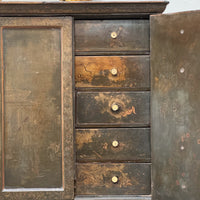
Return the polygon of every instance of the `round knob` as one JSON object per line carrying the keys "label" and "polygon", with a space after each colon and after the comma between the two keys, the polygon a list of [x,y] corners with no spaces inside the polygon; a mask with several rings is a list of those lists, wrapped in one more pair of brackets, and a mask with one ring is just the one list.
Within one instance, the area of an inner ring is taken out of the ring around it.
{"label": "round knob", "polygon": [[112,142],[112,146],[116,148],[117,147],[119,146],[119,142],[115,140]]}
{"label": "round knob", "polygon": [[119,106],[117,104],[113,104],[112,107],[112,111],[116,112],[117,111],[119,110]]}
{"label": "round knob", "polygon": [[112,68],[114,69],[111,69],[111,74],[114,76],[118,75],[116,74],[118,73],[116,68]]}
{"label": "round knob", "polygon": [[118,181],[118,177],[117,176],[113,176],[112,178],[112,182],[115,183],[119,182]]}
{"label": "round knob", "polygon": [[113,39],[117,38],[117,33],[116,32],[112,32],[111,35],[111,36]]}

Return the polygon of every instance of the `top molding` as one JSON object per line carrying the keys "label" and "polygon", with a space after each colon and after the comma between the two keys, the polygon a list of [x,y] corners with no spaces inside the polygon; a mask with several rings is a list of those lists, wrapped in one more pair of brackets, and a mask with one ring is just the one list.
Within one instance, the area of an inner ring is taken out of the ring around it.
{"label": "top molding", "polygon": [[114,17],[121,16],[119,17],[142,16],[148,16],[152,14],[162,13],[165,10],[166,6],[169,2],[167,1],[109,1],[69,1],[65,2],[0,2],[0,16],[66,16],[64,15],[72,16],[80,18],[94,16],[98,17],[105,16]]}

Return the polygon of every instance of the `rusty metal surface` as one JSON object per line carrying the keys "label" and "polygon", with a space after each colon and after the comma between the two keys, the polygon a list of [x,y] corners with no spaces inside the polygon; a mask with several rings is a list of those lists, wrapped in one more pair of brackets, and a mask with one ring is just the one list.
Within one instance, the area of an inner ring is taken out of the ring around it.
{"label": "rusty metal surface", "polygon": [[1,164],[1,186],[0,199],[7,199],[11,200],[28,199],[71,199],[73,196],[73,180],[74,176],[73,161],[73,139],[72,94],[72,22],[71,18],[0,18],[1,34],[1,81],[2,85],[1,90],[1,104],[2,112],[0,145]]}
{"label": "rusty metal surface", "polygon": [[153,200],[198,200],[200,197],[200,111],[199,107],[200,103],[200,80],[199,76],[200,72],[200,58],[199,54],[200,50],[200,11],[189,12],[167,15],[151,16],[151,51],[152,93],[152,140],[153,184]]}

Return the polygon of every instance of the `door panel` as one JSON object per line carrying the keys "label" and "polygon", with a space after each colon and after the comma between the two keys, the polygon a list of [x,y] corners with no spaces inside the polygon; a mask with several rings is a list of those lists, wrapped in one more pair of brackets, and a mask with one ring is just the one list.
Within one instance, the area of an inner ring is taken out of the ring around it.
{"label": "door panel", "polygon": [[189,12],[166,15],[151,16],[151,48],[152,100],[152,147],[153,191],[153,200],[195,200],[199,199],[200,193],[200,179],[199,175],[200,169],[200,113],[199,105],[200,101],[200,77],[199,79],[200,69],[199,65],[200,59],[199,55],[200,49],[200,11]]}
{"label": "door panel", "polygon": [[1,140],[1,155],[2,163],[1,186],[2,190],[0,197],[4,199],[29,199],[69,199],[73,197],[73,149],[72,138],[73,132],[72,109],[72,82],[71,78],[72,62],[72,18],[5,18],[0,20],[1,30],[1,80],[2,85],[1,98],[2,117]]}

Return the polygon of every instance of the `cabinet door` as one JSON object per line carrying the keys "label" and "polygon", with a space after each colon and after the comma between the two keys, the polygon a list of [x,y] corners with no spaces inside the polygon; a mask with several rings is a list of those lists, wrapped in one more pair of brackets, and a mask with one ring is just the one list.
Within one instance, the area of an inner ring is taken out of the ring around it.
{"label": "cabinet door", "polygon": [[72,105],[72,19],[68,17],[66,18],[21,18],[8,17],[4,18],[0,18],[1,54],[1,115],[1,129],[0,155],[1,159],[0,182],[1,186],[0,199],[19,200],[35,199],[42,200],[72,199],[74,187],[73,157],[73,128]]}
{"label": "cabinet door", "polygon": [[159,15],[151,17],[151,47],[152,99],[152,140],[153,196],[153,200],[197,200],[200,196],[200,11],[194,11],[167,15]]}

